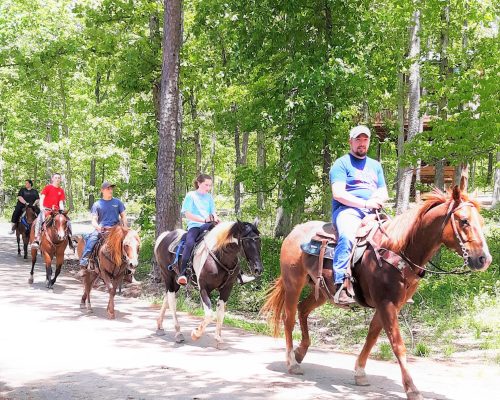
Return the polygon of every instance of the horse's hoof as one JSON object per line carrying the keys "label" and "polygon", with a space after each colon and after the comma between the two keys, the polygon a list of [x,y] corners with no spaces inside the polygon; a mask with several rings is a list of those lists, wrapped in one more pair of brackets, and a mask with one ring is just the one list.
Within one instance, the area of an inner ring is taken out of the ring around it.
{"label": "horse's hoof", "polygon": [[93,309],[89,306],[87,306],[87,314],[92,314],[93,313]]}
{"label": "horse's hoof", "polygon": [[164,336],[165,334],[165,332],[163,328],[158,328],[156,331],[156,335],[159,336]]}
{"label": "horse's hoof", "polygon": [[175,342],[177,343],[181,343],[185,342],[185,339],[182,333],[177,333],[175,336]]}
{"label": "horse's hoof", "polygon": [[288,368],[288,373],[294,375],[302,375],[304,374],[301,368],[298,364],[295,364]]}
{"label": "horse's hoof", "polygon": [[224,342],[217,342],[216,347],[219,350],[224,350],[228,349],[228,345]]}
{"label": "horse's hoof", "polygon": [[25,259],[27,259],[27,256],[22,257]]}
{"label": "horse's hoof", "polygon": [[108,313],[108,319],[112,319],[111,320],[115,319],[115,313],[109,313],[108,311],[107,315]]}
{"label": "horse's hoof", "polygon": [[194,341],[196,341],[200,339],[200,336],[197,336],[195,331],[193,330],[191,333],[191,339]]}
{"label": "horse's hoof", "polygon": [[46,287],[50,289],[50,281],[48,280],[46,280]]}
{"label": "horse's hoof", "polygon": [[366,376],[355,376],[355,384],[358,386],[370,386],[370,384]]}
{"label": "horse's hoof", "polygon": [[28,283],[30,284],[33,284],[34,280],[33,277],[31,277],[28,279]]}
{"label": "horse's hoof", "polygon": [[85,308],[85,303],[80,303],[80,309],[85,309],[86,307]]}
{"label": "horse's hoof", "polygon": [[416,392],[408,392],[407,395],[407,399],[410,400],[424,400],[424,397],[418,391]]}
{"label": "horse's hoof", "polygon": [[305,354],[300,353],[296,348],[294,352],[296,361],[300,364],[303,361]]}

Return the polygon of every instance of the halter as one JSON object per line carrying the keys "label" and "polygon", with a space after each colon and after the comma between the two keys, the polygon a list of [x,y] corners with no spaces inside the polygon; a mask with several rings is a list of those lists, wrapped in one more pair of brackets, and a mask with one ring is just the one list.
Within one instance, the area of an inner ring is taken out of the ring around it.
{"label": "halter", "polygon": [[[214,260],[228,275],[226,279],[223,283],[218,289],[219,290],[223,288],[228,282],[230,278],[234,275],[236,271],[240,271],[238,259],[233,267],[229,268],[223,264],[209,247],[204,238],[206,248],[207,248],[210,255]],[[247,237],[243,237],[238,239],[238,245],[243,251],[245,258],[249,261],[245,248],[241,243],[245,240],[251,240],[253,241],[260,240],[260,236],[258,234],[257,236]]]}
{"label": "halter", "polygon": [[443,232],[446,226],[447,222],[451,219],[451,223],[454,235],[458,242],[460,246],[462,253],[463,265],[456,269],[451,271],[447,271],[443,270],[436,265],[431,261],[428,262],[435,268],[439,269],[440,271],[431,270],[426,268],[422,266],[417,265],[410,260],[402,251],[401,256],[408,262],[413,266],[430,273],[439,274],[457,274],[455,275],[467,274],[471,272],[470,270],[462,270],[467,268],[469,255],[468,251],[465,245],[467,241],[463,240],[461,233],[458,230],[453,214],[460,209],[467,206],[471,207],[475,207],[473,203],[468,201],[461,202],[454,208],[455,203],[452,199],[448,208],[445,218],[441,227],[441,232]]}
{"label": "halter", "polygon": [[458,210],[466,206],[475,207],[473,203],[468,201],[466,202],[462,202],[457,205],[457,207],[453,208],[453,202],[451,202],[445,219],[443,223],[442,230],[443,231],[448,219],[451,219],[451,223],[454,235],[458,242],[461,248],[462,252],[462,257],[464,262],[461,268],[467,268],[468,263],[469,254],[465,244],[468,241],[463,239],[461,232],[457,228],[455,219],[453,218],[453,214]]}

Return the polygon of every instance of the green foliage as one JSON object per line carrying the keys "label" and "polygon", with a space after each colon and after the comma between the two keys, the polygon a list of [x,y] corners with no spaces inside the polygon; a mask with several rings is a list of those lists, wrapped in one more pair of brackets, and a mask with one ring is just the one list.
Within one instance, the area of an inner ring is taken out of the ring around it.
{"label": "green foliage", "polygon": [[421,357],[428,357],[431,353],[431,351],[428,345],[422,342],[420,342],[416,344],[414,352],[415,355]]}
{"label": "green foliage", "polygon": [[376,358],[383,360],[387,360],[386,361],[394,359],[394,354],[391,346],[389,343],[383,342],[378,347],[378,351],[374,354]]}

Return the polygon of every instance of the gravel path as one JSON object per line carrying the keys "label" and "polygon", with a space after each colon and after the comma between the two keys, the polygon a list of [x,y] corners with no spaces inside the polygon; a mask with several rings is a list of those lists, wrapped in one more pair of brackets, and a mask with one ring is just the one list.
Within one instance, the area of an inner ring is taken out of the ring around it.
{"label": "gravel path", "polygon": [[[170,316],[165,320],[166,336],[155,336],[155,321],[158,311],[144,301],[116,296],[117,320],[111,321],[106,318],[107,293],[93,290],[94,314],[88,315],[80,310],[81,284],[67,271],[63,272],[51,291],[44,286],[44,271],[39,260],[36,268],[34,285],[28,285],[30,260],[25,261],[15,253],[15,237],[6,235],[7,224],[0,224],[0,399],[46,399],[55,400],[78,399],[349,399],[404,399],[398,364],[371,360],[367,367],[371,387],[356,387],[353,382],[354,356],[312,348],[303,363],[304,377],[288,376],[285,370],[283,340],[256,335],[232,328],[224,328],[223,335],[229,347],[224,350],[216,350],[213,338],[214,325],[210,326],[207,334],[198,342],[187,341],[183,346],[174,343]],[[427,399],[498,399],[500,370],[497,366],[457,365],[417,360],[410,363],[415,382]],[[185,337],[199,320],[181,313],[180,321]],[[75,224],[75,231],[88,230],[88,226]]]}

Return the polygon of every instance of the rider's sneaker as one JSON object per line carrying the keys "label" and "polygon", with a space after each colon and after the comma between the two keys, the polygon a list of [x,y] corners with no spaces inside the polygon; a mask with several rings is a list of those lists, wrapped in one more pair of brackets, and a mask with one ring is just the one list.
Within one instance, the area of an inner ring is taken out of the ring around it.
{"label": "rider's sneaker", "polygon": [[185,286],[187,283],[187,279],[185,275],[181,275],[177,277],[177,283],[180,285]]}
{"label": "rider's sneaker", "polygon": [[239,279],[241,285],[254,281],[255,279],[255,277],[246,275],[244,274],[240,274]]}
{"label": "rider's sneaker", "polygon": [[40,241],[36,240],[32,243],[32,246],[31,244],[32,249],[38,249],[39,247],[39,242]]}

